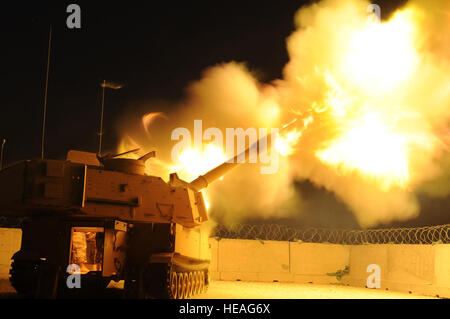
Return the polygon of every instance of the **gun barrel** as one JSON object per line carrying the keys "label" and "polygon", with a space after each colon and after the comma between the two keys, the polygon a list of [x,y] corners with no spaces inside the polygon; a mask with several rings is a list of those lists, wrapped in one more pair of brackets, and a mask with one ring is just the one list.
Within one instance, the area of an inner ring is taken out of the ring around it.
{"label": "gun barrel", "polygon": [[[264,136],[254,143],[244,151],[240,153],[231,159],[219,165],[203,175],[201,175],[191,182],[190,181],[189,186],[198,192],[205,188],[210,184],[221,177],[234,168],[239,165],[247,162],[251,151],[254,154],[258,154],[258,152],[269,150],[272,143],[272,139],[275,136],[267,137],[269,136]],[[261,141],[263,143],[261,146]]]}
{"label": "gun barrel", "polygon": [[[223,163],[215,168],[200,176],[188,184],[190,187],[196,191],[199,191],[205,188],[211,183],[218,179],[224,175],[229,171],[235,167],[239,165],[248,161],[249,155],[251,151],[253,152],[264,151],[261,147],[266,143],[266,151],[270,148],[271,143],[271,139],[266,136],[254,143],[244,151],[240,153],[233,158]],[[264,144],[261,146],[261,142],[264,138]],[[245,158],[245,160],[241,159]]]}
{"label": "gun barrel", "polygon": [[[196,191],[199,191],[205,188],[211,183],[218,179],[235,167],[243,163],[247,162],[249,157],[250,151],[257,152],[265,151],[262,149],[265,143],[266,147],[265,150],[269,150],[272,142],[272,138],[277,137],[272,135],[271,137],[267,136],[261,138],[245,150],[233,158],[223,163],[215,168],[200,176],[188,184],[190,187]],[[292,121],[286,124],[281,128],[280,133],[286,130],[292,126],[297,122],[297,118],[294,118]],[[261,141],[265,141],[263,145],[261,145]],[[244,156],[245,160],[241,161]]]}
{"label": "gun barrel", "polygon": [[229,163],[225,162],[220,165],[212,170],[203,175],[201,175],[198,177],[193,181],[189,183],[189,186],[195,190],[195,191],[199,191],[207,187],[209,184],[218,179],[237,165],[240,163]]}

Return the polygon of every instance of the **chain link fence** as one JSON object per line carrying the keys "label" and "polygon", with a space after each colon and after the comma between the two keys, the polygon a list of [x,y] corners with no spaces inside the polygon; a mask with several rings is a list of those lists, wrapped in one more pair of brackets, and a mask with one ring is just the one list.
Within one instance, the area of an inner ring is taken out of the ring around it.
{"label": "chain link fence", "polygon": [[450,224],[415,228],[370,229],[366,230],[344,230],[334,229],[312,228],[302,229],[284,225],[271,224],[259,225],[250,225],[239,224],[229,227],[220,225],[215,228],[211,237],[238,239],[268,240],[283,241],[292,241],[314,243],[322,243],[345,244],[355,245],[368,244],[429,244],[450,243]]}

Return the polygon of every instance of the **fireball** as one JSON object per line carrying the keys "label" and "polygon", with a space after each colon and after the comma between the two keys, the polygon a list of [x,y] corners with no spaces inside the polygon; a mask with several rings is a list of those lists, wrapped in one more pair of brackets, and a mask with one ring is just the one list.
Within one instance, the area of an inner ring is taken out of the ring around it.
{"label": "fireball", "polygon": [[378,114],[374,113],[366,113],[362,118],[355,120],[355,123],[327,148],[316,152],[316,156],[322,161],[338,169],[340,174],[344,174],[356,170],[367,176],[376,180],[381,183],[381,187],[386,190],[393,186],[406,187],[409,179],[408,148],[408,141],[407,136],[383,123],[382,117]]}

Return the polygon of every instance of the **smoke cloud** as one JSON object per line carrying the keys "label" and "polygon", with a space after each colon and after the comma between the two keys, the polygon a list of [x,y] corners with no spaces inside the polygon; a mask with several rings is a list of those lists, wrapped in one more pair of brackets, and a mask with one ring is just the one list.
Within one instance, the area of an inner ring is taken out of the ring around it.
{"label": "smoke cloud", "polygon": [[[279,171],[275,174],[261,175],[258,165],[245,164],[235,169],[208,188],[208,200],[211,204],[211,211],[223,221],[235,222],[247,217],[270,218],[302,214],[302,199],[293,187],[294,180],[307,180],[334,193],[339,200],[349,207],[362,227],[410,219],[421,213],[416,194],[423,192],[436,196],[448,196],[450,192],[450,75],[450,3],[446,1],[411,1],[385,21],[369,27],[367,8],[370,2],[358,0],[326,0],[300,9],[295,16],[296,31],[286,40],[289,61],[283,71],[283,78],[269,83],[261,83],[244,64],[235,62],[219,64],[204,71],[202,78],[187,87],[186,98],[174,107],[175,111],[163,115],[154,114],[145,116],[141,126],[137,127],[135,122],[121,125],[124,132],[119,151],[141,146],[146,150],[157,149],[158,159],[149,161],[149,173],[167,178],[175,169],[170,157],[171,150],[176,141],[170,141],[170,132],[177,127],[185,127],[193,132],[194,119],[202,119],[204,128],[217,127],[225,132],[225,128],[279,128],[296,118],[301,122],[309,116],[313,120],[303,132],[290,156],[280,157]],[[198,174],[203,173],[221,163],[210,160]],[[178,175],[188,181],[196,178],[181,168]],[[375,131],[365,137],[372,124]],[[158,103],[151,103],[154,110]]]}

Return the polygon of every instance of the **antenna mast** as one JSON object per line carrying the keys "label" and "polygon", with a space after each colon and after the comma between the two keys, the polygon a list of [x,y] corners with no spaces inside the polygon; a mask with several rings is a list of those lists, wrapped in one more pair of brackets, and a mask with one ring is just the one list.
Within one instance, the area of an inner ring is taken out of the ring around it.
{"label": "antenna mast", "polygon": [[98,153],[99,157],[101,155],[102,145],[103,127],[103,120],[104,106],[105,90],[106,84],[106,80],[104,80],[102,86],[102,95],[101,114],[100,124],[99,141],[99,148]]}
{"label": "antenna mast", "polygon": [[43,160],[44,156],[44,145],[45,137],[46,117],[47,100],[48,82],[49,71],[50,61],[51,45],[52,35],[52,27],[50,26],[49,34],[48,51],[47,65],[46,74],[45,90],[44,97],[43,118],[42,128],[41,149],[41,157]]}
{"label": "antenna mast", "polygon": [[0,170],[4,169],[3,168],[3,157],[4,147],[6,143],[6,138],[3,138],[1,141],[1,147],[0,162]]}

